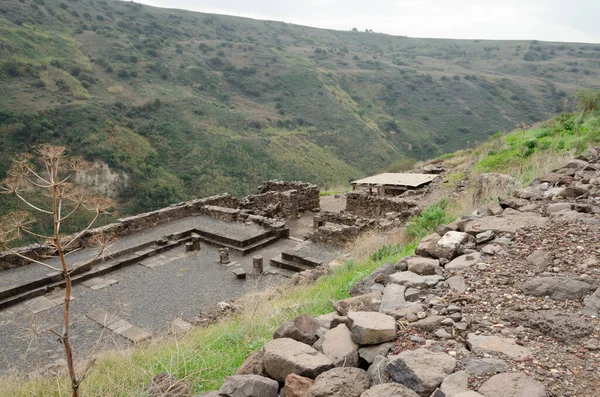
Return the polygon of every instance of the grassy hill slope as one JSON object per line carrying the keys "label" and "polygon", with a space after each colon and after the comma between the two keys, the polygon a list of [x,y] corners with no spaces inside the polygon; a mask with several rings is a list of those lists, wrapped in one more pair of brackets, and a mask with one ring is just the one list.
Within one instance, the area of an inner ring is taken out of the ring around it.
{"label": "grassy hill slope", "polygon": [[133,176],[131,186],[120,193],[125,213],[157,208],[184,198],[226,191],[244,195],[266,178],[304,179],[323,185],[333,185],[415,159],[424,159],[467,147],[500,130],[510,130],[520,123],[531,124],[571,106],[566,100],[576,89],[596,85],[600,66],[600,45],[510,41],[416,39],[372,33],[331,31],[276,22],[155,8],[128,2],[96,0],[4,0],[0,6],[0,174],[6,170],[10,153],[29,149],[33,144],[59,140],[90,159],[98,159]]}

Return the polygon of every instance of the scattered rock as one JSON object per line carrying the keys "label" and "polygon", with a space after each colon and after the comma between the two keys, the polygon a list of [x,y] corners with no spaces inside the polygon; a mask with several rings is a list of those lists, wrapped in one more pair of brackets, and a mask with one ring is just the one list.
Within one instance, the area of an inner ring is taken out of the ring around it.
{"label": "scattered rock", "polygon": [[280,338],[269,342],[264,345],[264,363],[267,374],[272,378],[278,381],[283,382],[287,376],[292,373],[306,377],[313,378],[333,367],[333,362],[327,357],[310,346],[301,343],[289,338]]}
{"label": "scattered rock", "polygon": [[468,391],[468,374],[464,371],[458,371],[446,377],[443,381],[439,388],[443,392],[445,397],[454,397],[459,394]]}
{"label": "scattered rock", "polygon": [[600,288],[598,288],[593,294],[588,296],[584,298],[584,306],[583,313],[588,316],[593,317],[600,317]]}
{"label": "scattered rock", "polygon": [[428,396],[440,385],[444,378],[453,372],[456,366],[456,360],[448,354],[439,352],[433,352],[423,348],[415,350],[404,351],[399,354],[388,357],[389,361],[385,368],[395,382],[405,385],[421,396]]}
{"label": "scattered rock", "polygon": [[441,236],[435,233],[421,239],[415,251],[415,255],[424,257],[428,257],[437,258],[437,252],[436,250],[438,241],[441,239]]}
{"label": "scattered rock", "polygon": [[379,384],[364,392],[360,397],[417,397],[420,396],[413,391],[404,386],[399,384],[386,383],[384,384]]}
{"label": "scattered rock", "polygon": [[504,319],[520,325],[540,331],[544,335],[548,335],[563,342],[570,341],[577,341],[591,334],[594,329],[594,324],[583,318],[581,316],[556,310],[545,310],[536,312],[527,311],[521,312],[510,312],[505,315]]}
{"label": "scattered rock", "polygon": [[320,346],[322,351],[333,363],[337,367],[353,367],[358,365],[358,345],[352,341],[352,334],[346,325],[341,324],[336,327],[326,332],[321,339]]}
{"label": "scattered rock", "polygon": [[481,255],[478,251],[473,253],[467,254],[458,257],[447,264],[446,263],[445,269],[451,271],[455,271],[465,269],[470,267],[480,262],[481,260]]}
{"label": "scattered rock", "polygon": [[441,326],[446,317],[442,316],[429,316],[424,318],[410,324],[408,326],[409,329],[418,329],[424,332],[433,332]]}
{"label": "scattered rock", "polygon": [[504,338],[496,336],[491,336],[477,335],[474,333],[469,333],[467,339],[467,344],[471,351],[476,354],[489,354],[491,353],[502,354],[516,361],[521,361],[531,356],[530,350],[517,344],[514,339]]}
{"label": "scattered rock", "polygon": [[333,306],[337,313],[341,316],[346,316],[350,312],[368,311],[377,312],[380,306],[383,293],[376,291],[370,293],[337,301]]}
{"label": "scattered rock", "polygon": [[424,276],[418,275],[409,271],[395,273],[389,276],[390,282],[395,284],[404,285],[408,287],[412,287],[429,288],[435,286],[439,281],[443,280],[443,277],[438,275],[432,275]]}
{"label": "scattered rock", "polygon": [[279,385],[277,381],[264,377],[256,375],[236,375],[227,378],[219,391],[219,396],[226,397],[277,397],[278,395]]}
{"label": "scattered rock", "polygon": [[371,382],[371,385],[377,385],[389,382],[389,374],[385,371],[385,367],[388,363],[388,359],[382,355],[377,355],[374,359],[372,364],[368,367],[367,373]]}
{"label": "scattered rock", "polygon": [[539,250],[534,250],[527,258],[527,262],[534,267],[539,270],[543,270],[547,268],[550,264],[551,256],[549,253]]}
{"label": "scattered rock", "polygon": [[238,375],[253,375],[266,376],[264,365],[264,349],[260,349],[251,353],[250,353],[242,365],[238,369],[235,374]]}
{"label": "scattered rock", "polygon": [[539,214],[529,213],[517,213],[519,214],[508,215],[504,215],[496,217],[486,217],[474,220],[465,224],[464,231],[470,234],[475,235],[485,231],[492,231],[496,234],[510,233],[513,234],[518,230],[526,226],[535,226],[540,227],[545,226],[548,222],[547,218],[543,218]]}
{"label": "scattered rock", "polygon": [[362,347],[358,350],[358,354],[360,358],[364,359],[370,365],[378,355],[387,356],[390,350],[395,346],[395,342],[388,342],[377,345],[366,346]]}
{"label": "scattered rock", "polygon": [[439,262],[439,260],[435,259],[420,257],[411,257],[403,259],[406,264],[405,269],[414,273],[421,275],[433,275],[438,273],[441,269]]}
{"label": "scattered rock", "polygon": [[467,289],[467,286],[465,281],[463,277],[461,276],[454,276],[447,279],[446,283],[452,292],[456,294],[460,294],[464,293]]}
{"label": "scattered rock", "polygon": [[379,308],[379,312],[387,314],[394,310],[401,309],[407,305],[407,303],[404,296],[406,287],[397,284],[391,283],[386,286],[382,296],[381,303]]}
{"label": "scattered rock", "polygon": [[321,326],[319,322],[311,316],[305,314],[295,318],[293,321],[289,321],[285,323],[276,330],[274,334],[274,339],[281,338],[290,338],[309,345],[313,345],[319,338],[317,334]]}
{"label": "scattered rock", "polygon": [[362,280],[358,281],[352,288],[350,291],[350,295],[353,296],[363,295],[372,292],[371,287],[376,283],[375,279],[381,275],[386,276],[392,274],[398,270],[395,265],[391,263],[386,263],[374,271],[368,276]]}
{"label": "scattered rock", "polygon": [[330,329],[335,327],[340,324],[347,324],[348,322],[347,317],[338,315],[337,312],[330,312],[332,313],[325,314],[318,317],[316,319],[323,328]]}
{"label": "scattered rock", "polygon": [[541,277],[526,281],[521,287],[521,290],[526,294],[533,296],[548,296],[553,299],[562,301],[567,300],[573,300],[582,298],[591,291],[591,285],[585,282],[568,278],[556,277]]}
{"label": "scattered rock", "polygon": [[313,386],[314,380],[309,378],[303,377],[295,374],[291,374],[286,377],[285,381],[284,392],[285,397],[307,397],[309,389]]}
{"label": "scattered rock", "polygon": [[492,240],[495,238],[494,232],[490,230],[484,232],[476,234],[476,244],[482,244]]}
{"label": "scattered rock", "polygon": [[360,397],[361,394],[368,389],[370,385],[370,381],[366,371],[358,368],[335,368],[318,376],[313,385],[309,390],[308,397]]}
{"label": "scattered rock", "polygon": [[372,312],[351,312],[347,315],[350,321],[350,327],[352,334],[352,340],[359,345],[367,345],[380,344],[386,342],[391,341],[396,339],[396,325],[394,317],[380,313]]}
{"label": "scattered rock", "polygon": [[518,396],[529,397],[546,397],[546,391],[544,385],[538,382],[532,378],[522,373],[504,373],[493,376],[480,387],[478,391],[486,397],[514,397]]}
{"label": "scattered rock", "polygon": [[436,247],[436,253],[438,258],[445,258],[450,260],[458,256],[461,245],[474,241],[473,236],[463,232],[453,231],[449,231],[437,242]]}
{"label": "scattered rock", "polygon": [[507,370],[507,366],[506,362],[498,359],[492,358],[485,358],[481,359],[477,358],[471,358],[466,361],[465,370],[467,373],[476,376],[480,376],[491,375],[501,373]]}

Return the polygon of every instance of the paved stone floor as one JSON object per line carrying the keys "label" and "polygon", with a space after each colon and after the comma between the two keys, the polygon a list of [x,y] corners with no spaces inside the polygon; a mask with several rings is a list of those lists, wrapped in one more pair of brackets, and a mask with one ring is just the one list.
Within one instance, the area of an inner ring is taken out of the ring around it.
{"label": "paved stone floor", "polygon": [[[257,225],[223,221],[207,216],[189,217],[158,225],[147,229],[118,239],[107,254],[119,251],[148,242],[154,241],[163,236],[195,228],[241,240],[255,237],[265,232],[265,229]],[[25,266],[2,271],[0,279],[0,290],[49,274],[53,270],[40,266]],[[69,263],[75,264],[85,262],[95,257],[98,252],[94,249],[84,249],[68,254]],[[54,258],[45,262],[51,265],[60,266],[58,258]]]}
{"label": "paved stone floor", "polygon": [[[71,337],[74,348],[79,357],[88,355],[96,349],[126,349],[135,342],[168,332],[172,322],[177,318],[190,319],[199,314],[202,308],[283,282],[286,278],[277,274],[240,280],[232,273],[232,269],[239,267],[252,274],[252,255],[263,255],[266,270],[270,273],[269,259],[285,251],[301,251],[328,261],[335,255],[327,248],[299,242],[295,239],[282,239],[267,247],[243,257],[235,253],[231,254],[232,264],[228,265],[217,264],[218,248],[203,244],[200,252],[186,253],[183,246],[103,276],[89,280],[73,287]],[[52,333],[44,330],[51,328],[60,332],[63,306],[63,290],[59,290],[0,311],[0,374],[15,371],[29,370],[47,365],[62,357],[61,347]],[[145,234],[153,238],[161,234]]]}

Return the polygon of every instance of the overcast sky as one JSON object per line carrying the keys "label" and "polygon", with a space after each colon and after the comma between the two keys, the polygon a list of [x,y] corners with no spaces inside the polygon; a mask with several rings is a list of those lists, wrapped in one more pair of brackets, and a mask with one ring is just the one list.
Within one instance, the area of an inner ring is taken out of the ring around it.
{"label": "overcast sky", "polygon": [[378,32],[416,37],[487,39],[533,39],[553,41],[600,43],[600,0],[303,0],[134,0],[138,2],[159,7],[175,8],[287,22],[315,27],[348,30],[355,27],[360,30],[369,29]]}

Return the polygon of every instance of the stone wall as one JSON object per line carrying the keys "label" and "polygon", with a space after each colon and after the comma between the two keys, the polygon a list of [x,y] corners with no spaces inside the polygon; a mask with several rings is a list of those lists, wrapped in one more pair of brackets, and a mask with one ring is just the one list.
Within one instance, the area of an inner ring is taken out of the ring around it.
{"label": "stone wall", "polygon": [[320,208],[320,191],[318,186],[310,183],[295,181],[283,181],[271,180],[263,183],[263,185],[258,188],[258,194],[269,192],[287,192],[295,189],[298,202],[298,208],[304,210],[311,210]]}
{"label": "stone wall", "polygon": [[281,192],[269,191],[264,193],[246,196],[240,201],[240,208],[254,212],[255,214],[270,217],[280,216],[282,211],[281,204]]}
{"label": "stone wall", "polygon": [[346,213],[337,213],[325,212],[315,216],[314,223],[314,231],[309,234],[309,239],[314,242],[322,242],[337,245],[343,245],[353,240],[362,233],[367,231],[374,230],[382,231],[403,226],[409,217],[418,214],[419,211],[417,207],[412,207],[407,211],[399,213],[395,212],[388,212],[385,217],[375,218],[366,218]]}
{"label": "stone wall", "polygon": [[352,192],[346,194],[346,211],[351,214],[369,218],[377,218],[382,217],[391,212],[402,213],[408,213],[414,211],[417,207],[417,203],[414,201],[396,197],[390,197],[374,195],[371,195],[365,192]]}

